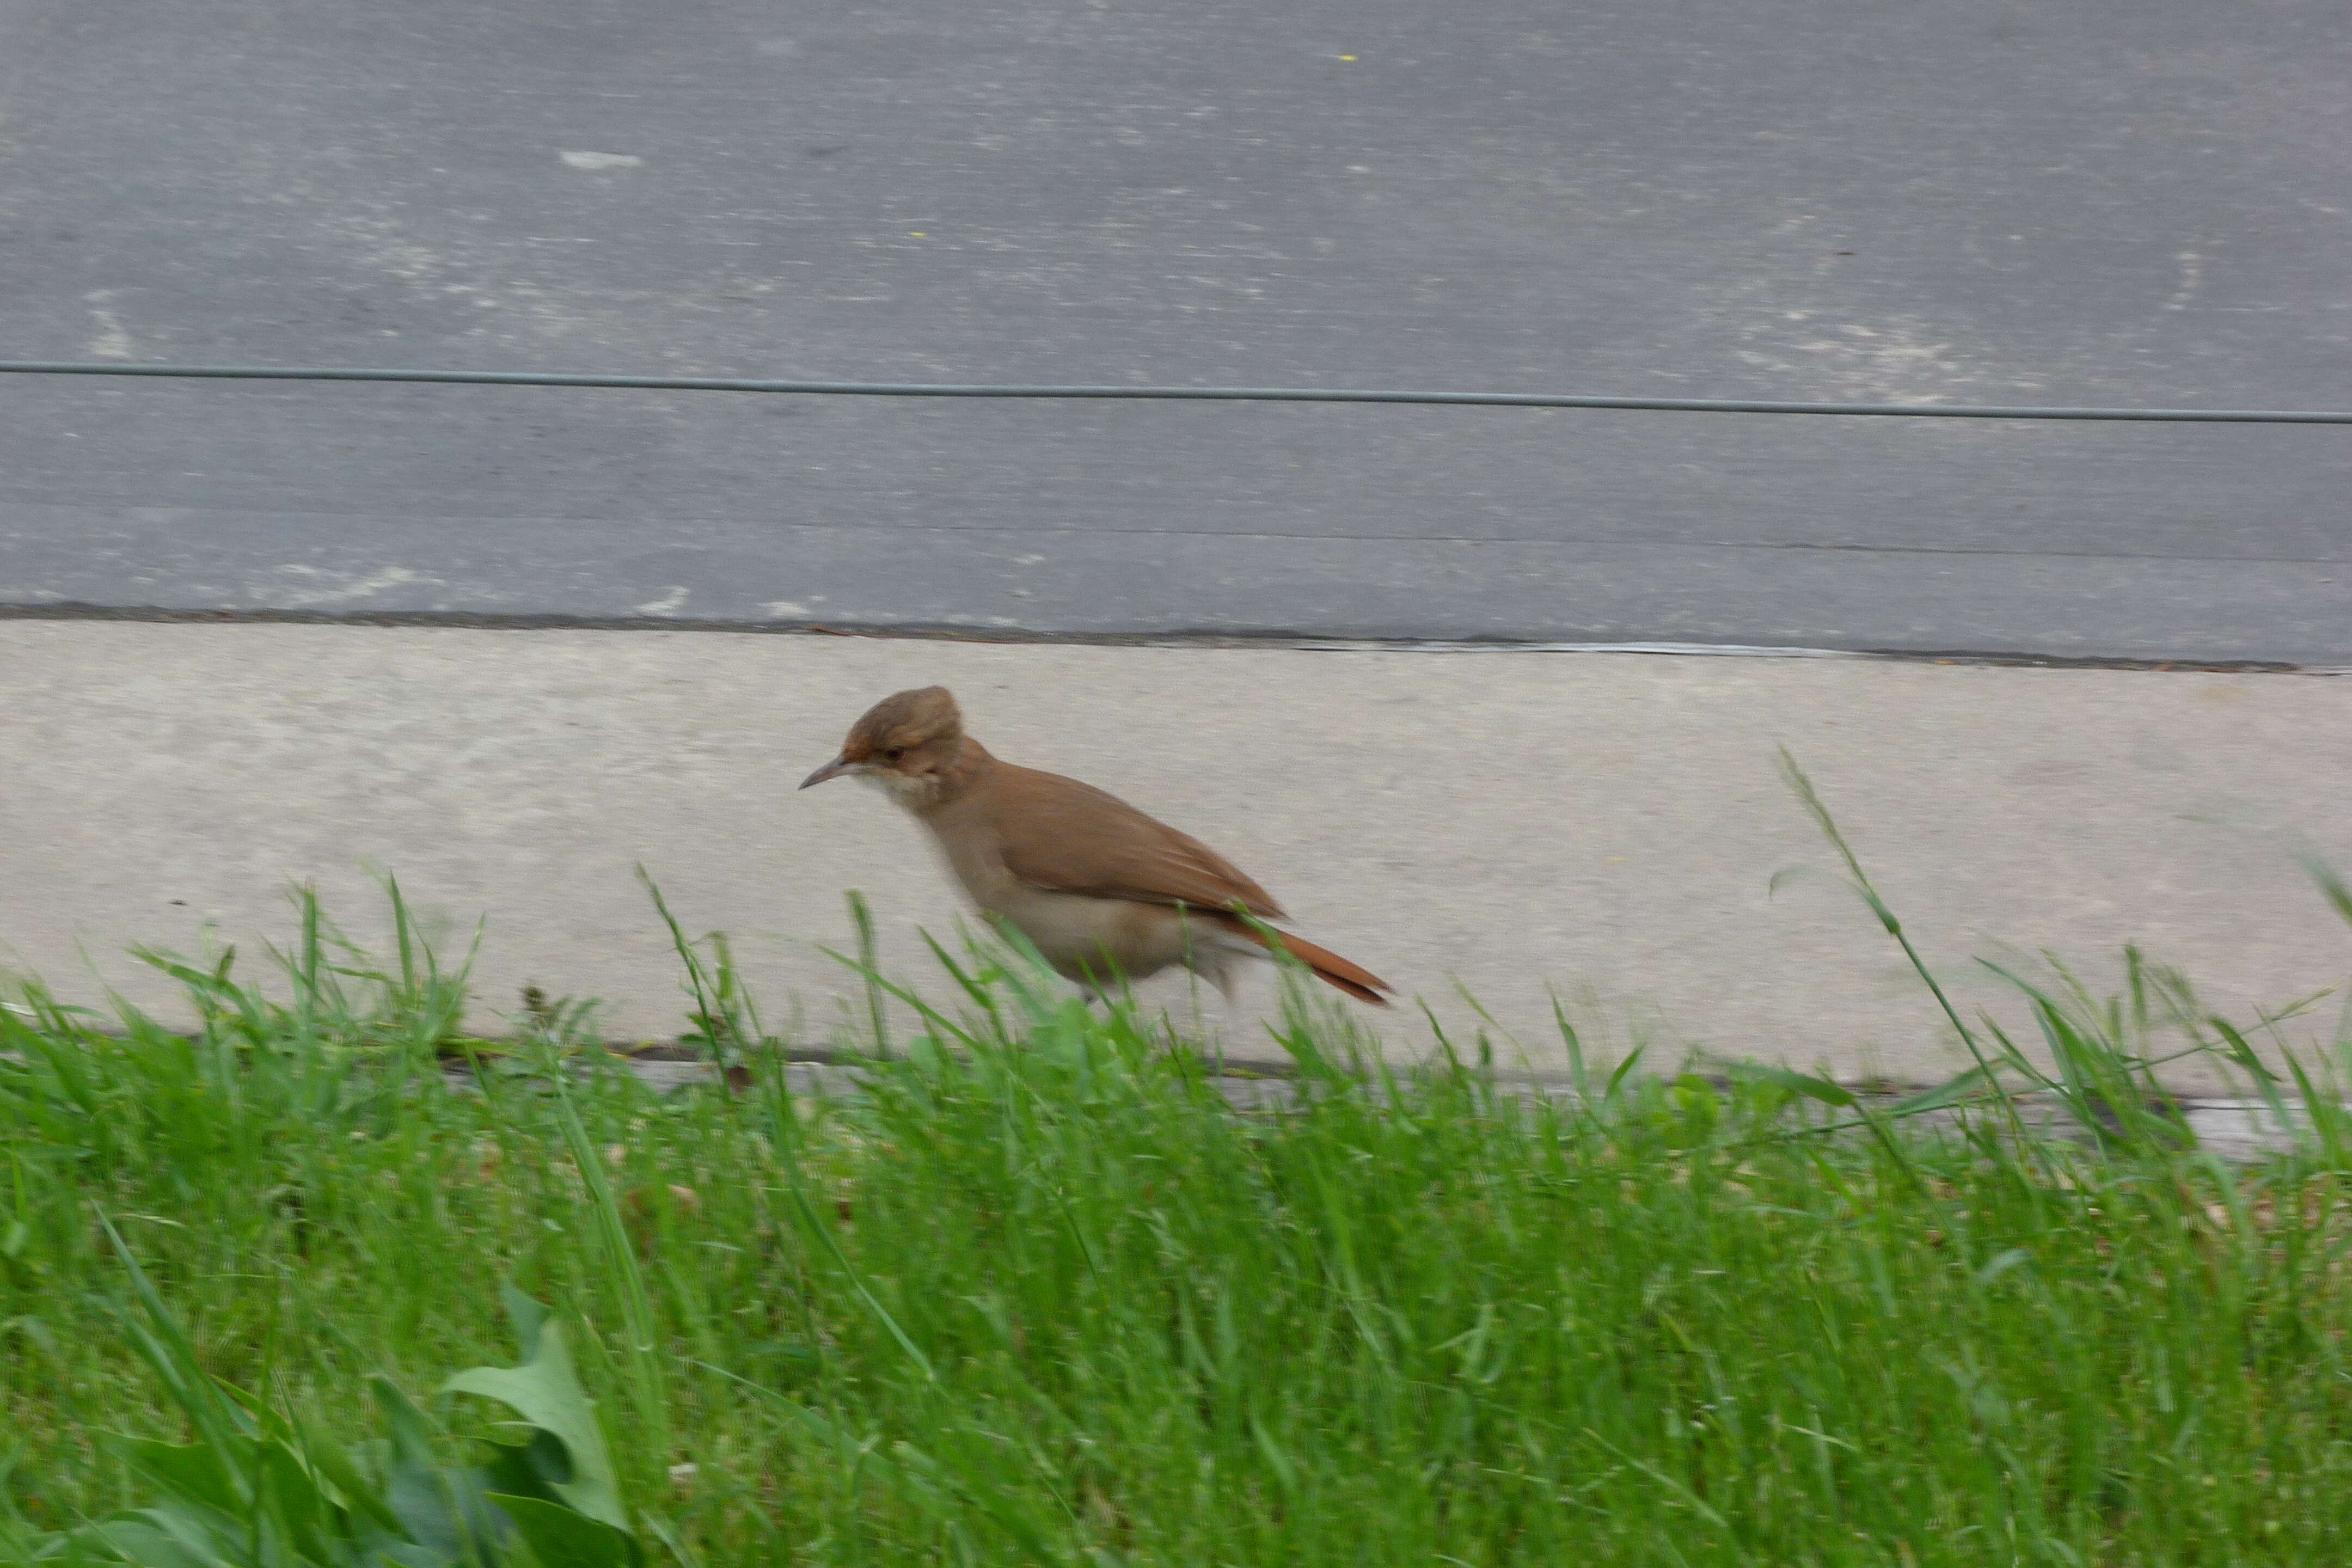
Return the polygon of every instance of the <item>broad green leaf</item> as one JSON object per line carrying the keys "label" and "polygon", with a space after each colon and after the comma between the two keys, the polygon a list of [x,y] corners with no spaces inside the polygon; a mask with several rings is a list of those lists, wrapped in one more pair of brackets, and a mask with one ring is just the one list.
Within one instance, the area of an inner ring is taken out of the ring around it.
{"label": "broad green leaf", "polygon": [[343,1447],[310,1430],[306,1425],[297,1425],[300,1458],[327,1485],[331,1500],[384,1530],[398,1531],[400,1521]]}
{"label": "broad green leaf", "polygon": [[130,1515],[89,1525],[66,1536],[55,1537],[34,1561],[44,1563],[105,1563],[126,1562],[141,1568],[218,1568],[223,1560],[209,1553],[197,1552],[180,1543],[171,1533]]}
{"label": "broad green leaf", "polygon": [[480,1470],[487,1490],[533,1498],[560,1506],[562,1500],[557,1488],[572,1480],[573,1472],[566,1449],[561,1441],[546,1430],[536,1430],[528,1444],[518,1447],[493,1444],[493,1455]]}
{"label": "broad green leaf", "polygon": [[331,1541],[349,1538],[341,1511],[328,1496],[320,1479],[292,1451],[275,1442],[261,1446],[258,1456],[260,1481],[257,1500],[283,1524],[298,1553],[326,1557]]}
{"label": "broad green leaf", "polygon": [[[199,1563],[208,1568],[247,1568],[246,1564],[222,1550],[222,1542],[234,1540],[233,1520],[193,1507],[168,1504],[138,1510],[105,1522],[100,1529],[125,1533],[153,1556],[133,1560],[163,1567],[182,1563]],[[116,1536],[110,1532],[106,1537],[111,1544]]]}
{"label": "broad green leaf", "polygon": [[252,1459],[251,1444],[239,1442],[239,1451],[232,1456],[201,1444],[175,1445],[150,1439],[119,1436],[112,1441],[119,1455],[132,1470],[166,1495],[235,1515],[244,1510],[247,1501],[226,1467],[231,1458],[249,1468]]}
{"label": "broad green leaf", "polygon": [[517,1289],[510,1284],[501,1285],[501,1300],[518,1341],[520,1354],[526,1363],[536,1354],[541,1332],[549,1316],[548,1310],[537,1300]]}
{"label": "broad green leaf", "polygon": [[400,1532],[428,1554],[420,1561],[441,1563],[467,1562],[476,1543],[496,1542],[499,1522],[485,1503],[479,1471],[439,1468],[435,1463],[432,1424],[388,1377],[372,1373],[367,1380],[392,1436],[385,1445],[383,1500],[396,1520]]}
{"label": "broad green leaf", "polygon": [[637,1568],[642,1555],[633,1538],[624,1531],[573,1510],[533,1498],[491,1492],[488,1499],[512,1521],[519,1534],[542,1563],[568,1568]]}
{"label": "broad green leaf", "polygon": [[506,1405],[530,1425],[553,1435],[564,1446],[571,1466],[571,1479],[554,1489],[566,1503],[586,1516],[625,1531],[628,1527],[610,1456],[594,1415],[593,1405],[578,1381],[561,1322],[548,1321],[541,1327],[532,1354],[520,1365],[512,1368],[478,1367],[456,1374],[442,1384],[442,1392],[474,1394]]}
{"label": "broad green leaf", "polygon": [[429,1467],[434,1461],[431,1423],[390,1377],[372,1373],[366,1379],[372,1394],[389,1427],[393,1458],[395,1463]]}

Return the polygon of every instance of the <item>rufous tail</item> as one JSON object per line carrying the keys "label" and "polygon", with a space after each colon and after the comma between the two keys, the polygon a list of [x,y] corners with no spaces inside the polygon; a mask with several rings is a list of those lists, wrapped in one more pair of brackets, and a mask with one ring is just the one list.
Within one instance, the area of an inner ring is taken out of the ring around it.
{"label": "rufous tail", "polygon": [[[1385,982],[1347,959],[1288,932],[1276,931],[1271,934],[1290,955],[1307,967],[1320,980],[1362,1002],[1381,1007],[1391,1005],[1381,993],[1393,990]],[[1265,929],[1229,916],[1232,929],[1262,945],[1268,945]]]}

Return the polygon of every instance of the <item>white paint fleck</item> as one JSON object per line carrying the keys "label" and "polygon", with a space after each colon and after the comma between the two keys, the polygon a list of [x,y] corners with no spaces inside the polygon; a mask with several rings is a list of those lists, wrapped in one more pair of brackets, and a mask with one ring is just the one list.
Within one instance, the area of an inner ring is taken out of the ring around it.
{"label": "white paint fleck", "polygon": [[90,306],[90,314],[100,331],[86,343],[86,352],[97,358],[126,360],[133,356],[132,342],[116,312],[109,305],[115,297],[115,290],[100,289],[88,293],[83,297]]}
{"label": "white paint fleck", "polygon": [[673,617],[684,605],[691,591],[685,586],[669,585],[661,598],[635,606],[636,614],[655,617]]}
{"label": "white paint fleck", "polygon": [[301,563],[289,563],[278,568],[281,575],[318,581],[323,585],[312,590],[299,590],[284,596],[290,608],[345,604],[373,597],[387,589],[420,582],[439,583],[441,579],[424,577],[405,567],[387,567],[364,576],[348,573],[329,571]]}
{"label": "white paint fleck", "polygon": [[1958,390],[1996,380],[2013,391],[2038,387],[2039,380],[2028,374],[1995,374],[1946,333],[1937,332],[1916,318],[1896,317],[1872,322],[1830,323],[1806,320],[1812,311],[1774,310],[1769,320],[1753,320],[1738,331],[1743,346],[1733,352],[1740,361],[1808,388],[1810,395],[1867,401],[1931,404],[1948,400]]}
{"label": "white paint fleck", "polygon": [[563,150],[559,152],[559,157],[564,164],[576,170],[596,172],[641,166],[644,159],[639,155],[588,151]]}
{"label": "white paint fleck", "polygon": [[2203,258],[2196,252],[2183,250],[2175,258],[2179,268],[2179,287],[2161,307],[2168,311],[2184,310],[2200,288],[2203,277]]}
{"label": "white paint fleck", "polygon": [[811,613],[806,605],[797,602],[787,600],[767,602],[762,607],[769,616],[778,618],[805,616]]}

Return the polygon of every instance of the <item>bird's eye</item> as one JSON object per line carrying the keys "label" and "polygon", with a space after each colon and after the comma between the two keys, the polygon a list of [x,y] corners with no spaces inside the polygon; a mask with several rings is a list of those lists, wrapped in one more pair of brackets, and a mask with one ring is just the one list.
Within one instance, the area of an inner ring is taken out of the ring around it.
{"label": "bird's eye", "polygon": [[895,763],[900,760],[904,753],[904,748],[898,747],[892,747],[885,750],[883,754],[887,762]]}

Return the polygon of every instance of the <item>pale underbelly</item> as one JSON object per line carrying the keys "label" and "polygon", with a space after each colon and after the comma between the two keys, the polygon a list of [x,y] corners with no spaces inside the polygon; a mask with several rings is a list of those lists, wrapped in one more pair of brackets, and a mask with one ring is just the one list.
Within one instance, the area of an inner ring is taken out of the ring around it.
{"label": "pale underbelly", "polygon": [[1231,957],[1257,952],[1255,946],[1210,923],[1183,919],[1171,908],[1017,886],[993,889],[982,907],[1018,930],[1056,971],[1073,979],[1104,978],[1107,966],[1129,979],[1139,980],[1180,963],[1217,980]]}

